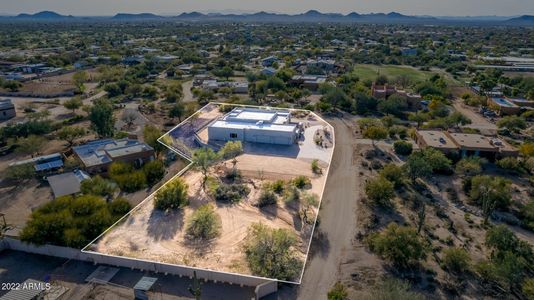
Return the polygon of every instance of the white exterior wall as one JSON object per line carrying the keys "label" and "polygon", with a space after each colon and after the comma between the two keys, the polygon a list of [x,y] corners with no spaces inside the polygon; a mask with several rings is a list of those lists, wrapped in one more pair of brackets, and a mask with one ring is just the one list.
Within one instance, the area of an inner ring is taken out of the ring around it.
{"label": "white exterior wall", "polygon": [[[260,143],[277,144],[286,145],[290,145],[295,143],[295,138],[296,134],[293,132],[282,131],[278,131],[255,129],[239,129],[215,127],[208,127],[208,133],[209,139],[215,140],[226,141],[238,140],[242,141]],[[229,136],[233,133],[237,134],[237,138],[232,138]]]}

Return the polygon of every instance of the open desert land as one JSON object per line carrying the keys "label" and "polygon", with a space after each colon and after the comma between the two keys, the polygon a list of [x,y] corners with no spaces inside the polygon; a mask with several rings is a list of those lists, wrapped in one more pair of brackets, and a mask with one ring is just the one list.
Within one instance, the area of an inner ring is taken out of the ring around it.
{"label": "open desert land", "polygon": [[[178,211],[162,211],[155,208],[155,194],[150,196],[120,222],[106,232],[103,236],[90,246],[87,250],[115,256],[122,256],[225,272],[254,275],[248,266],[243,248],[253,224],[260,223],[274,229],[285,229],[293,233],[297,240],[296,249],[297,255],[303,262],[306,258],[328,172],[328,168],[333,154],[333,141],[325,136],[317,138],[326,130],[333,136],[333,128],[315,115],[304,112],[296,113],[291,122],[303,123],[305,127],[302,137],[296,145],[274,145],[243,142],[244,153],[233,159],[220,161],[209,168],[206,187],[203,187],[203,173],[197,168],[188,169],[180,176],[187,185],[188,205]],[[222,115],[217,106],[212,105],[199,111],[196,117],[186,121],[169,133],[173,144],[191,145],[190,135],[196,135],[201,138],[206,134],[205,126]],[[220,221],[220,232],[216,238],[205,240],[192,239],[187,232],[187,226],[195,210],[207,204],[212,206]],[[238,202],[226,203],[215,200],[213,184],[239,184],[245,186],[249,192]],[[258,204],[262,191],[276,183],[283,182],[284,188],[277,195],[276,203],[264,206]],[[308,197],[316,198],[316,203],[307,206],[301,200],[288,200],[288,193],[296,190],[301,199]],[[295,179],[304,177],[310,181],[297,189]],[[321,170],[318,174],[312,171],[311,164],[315,159]],[[233,170],[239,170],[239,179],[229,179],[228,175]],[[317,143],[318,139],[323,141],[322,146]]]}

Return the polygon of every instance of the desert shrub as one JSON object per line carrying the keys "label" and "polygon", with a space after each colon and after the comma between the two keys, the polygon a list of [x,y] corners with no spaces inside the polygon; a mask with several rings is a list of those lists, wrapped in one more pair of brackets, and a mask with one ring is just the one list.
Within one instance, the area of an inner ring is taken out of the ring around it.
{"label": "desert shrub", "polygon": [[444,268],[453,273],[460,274],[469,271],[471,259],[467,251],[461,248],[448,248],[443,251],[443,258],[442,263]]}
{"label": "desert shrub", "polygon": [[368,181],[365,187],[365,192],[370,201],[377,205],[384,207],[390,207],[393,205],[391,201],[395,194],[394,188],[394,184],[386,179],[382,177],[377,177],[379,178],[372,179]]}
{"label": "desert shrub", "polygon": [[209,205],[203,205],[198,208],[192,215],[187,225],[186,231],[189,236],[193,238],[205,240],[212,239],[218,236],[220,232],[221,224],[221,220],[219,215],[214,210],[213,206]]}
{"label": "desert shrub", "polygon": [[121,197],[119,197],[109,203],[109,208],[110,212],[114,215],[124,215],[130,211],[131,207],[130,203],[125,199]]}
{"label": "desert shrub", "polygon": [[278,194],[282,194],[284,192],[285,182],[284,180],[280,179],[275,181],[270,184],[270,189],[274,192]]}
{"label": "desert shrub", "polygon": [[260,223],[255,223],[249,229],[249,233],[245,241],[244,248],[245,255],[250,269],[254,275],[282,280],[295,280],[300,273],[303,266],[303,261],[299,258],[295,249],[298,242],[296,236],[286,229],[274,229]]}
{"label": "desert shrub", "polygon": [[157,191],[154,198],[154,207],[160,210],[179,209],[183,207],[188,204],[188,186],[182,178],[176,178]]}
{"label": "desert shrub", "polygon": [[165,168],[164,163],[160,160],[154,160],[145,164],[142,169],[145,175],[147,183],[151,186],[155,184],[160,181],[164,177],[165,173]]}
{"label": "desert shrub", "polygon": [[532,231],[534,231],[534,199],[530,199],[525,205],[521,206],[520,211],[519,210],[521,218],[522,216],[524,226]]}
{"label": "desert shrub", "polygon": [[39,245],[48,244],[73,247],[78,248],[82,248],[95,238],[122,216],[122,213],[118,213],[111,203],[107,203],[101,197],[93,195],[84,195],[76,197],[68,196],[60,197],[49,202],[32,212],[31,216],[22,231],[20,237],[22,241]]}
{"label": "desert shrub", "polygon": [[232,168],[228,170],[227,171],[225,174],[225,178],[233,182],[237,182],[241,180],[242,176],[241,171],[236,168]]}
{"label": "desert shrub", "polygon": [[242,184],[221,184],[216,188],[215,193],[215,198],[217,201],[229,203],[236,203],[246,196],[250,193],[250,189],[246,185]]}
{"label": "desert shrub", "polygon": [[471,187],[469,192],[469,196],[471,200],[481,206],[489,206],[495,208],[505,209],[509,206],[511,199],[511,182],[504,178],[485,175],[480,176],[476,176],[471,179]]}
{"label": "desert shrub", "polygon": [[340,282],[336,282],[336,284],[328,291],[327,295],[327,299],[330,300],[343,300],[348,299],[348,293],[346,287]]}
{"label": "desert shrub", "polygon": [[400,227],[394,223],[390,223],[383,232],[371,234],[367,239],[370,249],[397,267],[402,268],[406,268],[417,264],[426,257],[427,247],[421,239],[414,228],[410,227]]}
{"label": "desert shrub", "polygon": [[456,173],[461,176],[467,176],[465,177],[479,175],[482,171],[482,165],[483,161],[481,158],[477,157],[466,157],[468,158],[464,158],[457,162],[455,169]]}
{"label": "desert shrub", "polygon": [[526,280],[525,280],[522,286],[522,291],[528,300],[530,300],[534,299],[534,278],[530,278]]}
{"label": "desert shrub", "polygon": [[311,182],[309,178],[305,176],[302,175],[297,177],[293,180],[293,183],[297,188],[302,189],[311,185]]}
{"label": "desert shrub", "polygon": [[23,164],[21,165],[16,165],[7,167],[2,177],[6,179],[8,179],[18,181],[26,180],[31,179],[36,175],[35,167],[31,164]]}
{"label": "desert shrub", "polygon": [[394,142],[394,152],[400,155],[409,155],[412,153],[413,149],[413,147],[411,143],[404,141],[400,140]]}
{"label": "desert shrub", "polygon": [[311,169],[314,174],[322,174],[322,170],[317,159],[314,159],[311,164]]}
{"label": "desert shrub", "polygon": [[300,200],[300,193],[299,189],[293,186],[291,186],[286,189],[284,193],[284,198],[283,198],[285,203],[295,202]]}
{"label": "desert shrub", "polygon": [[392,163],[389,164],[386,164],[383,168],[379,173],[380,176],[386,179],[394,184],[395,188],[403,187],[404,183],[404,172],[401,167],[398,166]]}
{"label": "desert shrub", "polygon": [[135,170],[132,165],[122,162],[113,162],[110,166],[108,171],[111,179],[117,183],[121,190],[131,193],[139,190],[146,187],[146,177],[144,172],[139,170]]}
{"label": "desert shrub", "polygon": [[514,171],[519,173],[523,173],[524,171],[520,161],[517,158],[513,157],[506,157],[496,162],[496,165],[505,170]]}
{"label": "desert shrub", "polygon": [[276,195],[273,191],[267,189],[263,189],[258,199],[257,205],[260,207],[268,206],[269,205],[276,204],[277,200],[277,196]]}
{"label": "desert shrub", "polygon": [[410,291],[410,286],[407,282],[392,278],[388,278],[375,286],[369,294],[365,297],[362,298],[365,300],[374,300],[378,299],[383,300],[424,300],[425,296],[421,294],[414,292]]}
{"label": "desert shrub", "polygon": [[98,175],[89,179],[83,180],[81,183],[80,189],[83,194],[89,194],[96,195],[104,197],[113,195],[113,194],[117,189],[117,185],[113,182],[109,180],[103,178]]}

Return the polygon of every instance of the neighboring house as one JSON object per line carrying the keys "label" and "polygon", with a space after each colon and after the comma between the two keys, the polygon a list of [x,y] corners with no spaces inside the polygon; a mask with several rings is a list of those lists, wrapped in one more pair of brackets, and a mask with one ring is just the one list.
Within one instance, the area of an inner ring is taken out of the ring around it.
{"label": "neighboring house", "polygon": [[306,65],[309,68],[318,68],[327,72],[329,72],[333,71],[336,67],[336,65],[335,61],[336,60],[319,58],[320,59],[314,60],[316,59],[311,59],[307,60]]}
{"label": "neighboring house", "polygon": [[274,63],[278,61],[278,58],[275,56],[270,56],[261,60],[261,64],[265,67],[269,67],[273,66]]}
{"label": "neighboring house", "polygon": [[510,100],[504,97],[489,97],[487,103],[488,107],[489,107],[500,115],[515,115],[520,113],[522,109],[521,108],[521,107],[515,104]]}
{"label": "neighboring house", "polygon": [[4,99],[0,100],[0,120],[7,120],[12,118],[16,116],[16,112],[14,104],[12,103],[10,99]]}
{"label": "neighboring house", "polygon": [[81,184],[82,180],[90,179],[89,175],[83,171],[79,170],[74,171],[60,174],[47,177],[47,181],[48,181],[53,193],[55,198],[63,196],[76,194],[80,192]]}
{"label": "neighboring house", "polygon": [[276,69],[275,69],[271,67],[266,67],[268,68],[265,68],[261,70],[261,74],[269,76],[272,76],[276,74]]}
{"label": "neighboring house", "polygon": [[415,140],[419,147],[423,149],[427,147],[431,147],[439,150],[445,153],[454,153],[458,154],[462,157],[469,156],[481,156],[492,160],[496,158],[510,156],[518,156],[518,150],[504,141],[498,138],[485,136],[478,134],[456,133],[451,133],[446,131],[434,130],[417,130],[415,136]]}
{"label": "neighboring house", "polygon": [[290,85],[298,86],[300,88],[307,89],[312,91],[316,91],[319,87],[322,84],[326,82],[327,78],[326,76],[322,75],[294,75],[289,82]]}
{"label": "neighboring house", "polygon": [[371,93],[373,97],[379,100],[384,100],[388,98],[393,95],[397,95],[405,98],[409,107],[417,109],[420,108],[421,104],[422,97],[418,94],[410,93],[404,90],[397,89],[397,86],[391,86],[387,84],[383,85],[377,85],[373,82],[371,89]]}
{"label": "neighboring house", "polygon": [[63,160],[62,155],[58,153],[53,154],[35,157],[27,160],[18,161],[10,164],[9,166],[16,166],[28,164],[32,164],[36,172],[48,172],[55,171],[63,167]]}
{"label": "neighboring house", "polygon": [[145,60],[143,56],[139,55],[135,56],[133,56],[127,57],[122,60],[122,63],[126,65],[135,65],[143,63]]}
{"label": "neighboring house", "polygon": [[298,123],[291,123],[291,113],[287,110],[274,110],[243,108],[234,108],[231,112],[216,120],[208,126],[208,136],[209,140],[220,141],[234,141],[236,140],[257,143],[261,143],[287,145],[295,144],[299,135],[300,127]]}
{"label": "neighboring house", "polygon": [[159,55],[154,57],[154,60],[161,63],[169,63],[177,59],[178,59],[178,57],[173,55]]}
{"label": "neighboring house", "polygon": [[86,170],[90,173],[107,172],[107,169],[111,163],[118,161],[133,163],[139,166],[144,164],[146,162],[154,160],[154,149],[148,145],[135,140],[126,138],[117,140],[111,139],[105,139],[92,141],[80,146],[72,147],[73,151],[76,157],[83,165]]}

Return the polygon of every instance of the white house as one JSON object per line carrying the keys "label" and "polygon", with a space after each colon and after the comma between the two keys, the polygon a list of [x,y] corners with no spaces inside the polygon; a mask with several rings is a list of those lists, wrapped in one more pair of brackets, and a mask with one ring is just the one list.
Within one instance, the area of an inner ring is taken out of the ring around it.
{"label": "white house", "polygon": [[208,136],[209,140],[222,141],[233,141],[238,140],[248,142],[287,145],[295,144],[299,135],[300,127],[297,123],[291,123],[291,113],[287,110],[273,110],[246,108],[235,108],[232,111],[208,125]]}

